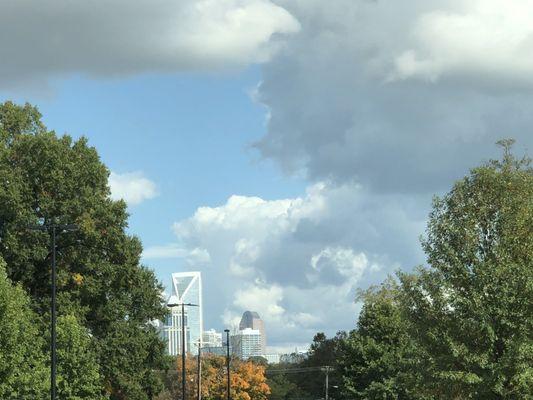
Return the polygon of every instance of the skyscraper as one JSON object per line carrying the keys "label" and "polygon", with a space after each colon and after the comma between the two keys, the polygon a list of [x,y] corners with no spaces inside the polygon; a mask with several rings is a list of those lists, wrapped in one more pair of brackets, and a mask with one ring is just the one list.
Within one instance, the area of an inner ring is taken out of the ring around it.
{"label": "skyscraper", "polygon": [[[192,353],[196,353],[198,345],[201,345],[203,328],[202,305],[202,295],[201,272],[172,273],[172,294],[168,299],[167,304],[174,304],[191,303],[198,306],[185,306],[185,346],[186,352]],[[167,341],[168,349],[168,354],[175,356],[181,354],[181,334],[182,330],[181,323],[181,305],[170,307],[170,314],[167,318],[166,324],[162,329],[162,336]]]}
{"label": "skyscraper", "polygon": [[244,312],[239,325],[239,330],[243,331],[248,328],[259,331],[260,335],[260,354],[266,354],[266,339],[265,326],[263,321],[260,317],[258,313],[254,311],[248,311]]}
{"label": "skyscraper", "polygon": [[251,357],[258,356],[263,356],[265,353],[261,351],[262,341],[261,331],[249,328],[246,328],[231,336],[231,346],[235,355],[241,359],[245,360]]}

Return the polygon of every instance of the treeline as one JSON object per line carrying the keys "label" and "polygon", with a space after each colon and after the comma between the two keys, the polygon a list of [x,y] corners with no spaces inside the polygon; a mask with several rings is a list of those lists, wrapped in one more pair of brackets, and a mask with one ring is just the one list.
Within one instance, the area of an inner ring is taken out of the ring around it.
{"label": "treeline", "polygon": [[60,232],[57,239],[58,347],[58,398],[65,400],[88,400],[150,400],[163,389],[163,383],[155,371],[169,367],[163,344],[150,321],[163,318],[167,312],[160,302],[161,288],[152,271],[140,265],[141,241],[126,232],[128,215],[124,201],[111,201],[108,183],[109,171],[85,138],[74,140],[68,135],[59,136],[45,127],[38,110],[30,105],[20,106],[7,102],[0,105],[0,400],[41,400],[50,397],[50,264],[51,246],[48,232],[27,229],[31,225],[55,223],[78,225],[75,232]]}
{"label": "treeline", "polygon": [[[383,283],[358,294],[363,305],[354,330],[328,339],[321,333],[315,337],[308,359],[298,364],[270,367],[272,372],[267,371],[272,400],[316,399],[325,397],[325,372],[311,368],[328,365],[334,368],[329,377],[329,396],[333,399],[456,399],[533,399],[533,173],[529,159],[516,159],[510,152],[511,140],[501,141],[504,152],[502,161],[493,161],[472,170],[468,176],[456,183],[448,194],[435,200],[422,245],[427,257],[429,267],[419,267],[412,273],[400,272]],[[286,368],[287,372],[275,373],[281,368]]]}

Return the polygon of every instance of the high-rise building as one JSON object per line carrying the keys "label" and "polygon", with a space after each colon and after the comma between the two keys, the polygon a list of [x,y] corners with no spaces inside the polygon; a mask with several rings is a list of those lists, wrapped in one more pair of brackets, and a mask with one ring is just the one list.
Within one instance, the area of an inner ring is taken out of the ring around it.
{"label": "high-rise building", "polygon": [[174,356],[182,353],[182,328],[181,324],[182,318],[181,312],[182,308],[179,304],[186,303],[196,304],[196,306],[184,306],[185,328],[185,348],[186,352],[195,354],[202,341],[203,326],[202,307],[202,295],[201,272],[172,273],[172,294],[167,301],[167,305],[172,305],[166,323],[161,330],[163,338],[167,341],[167,353]]}
{"label": "high-rise building", "polygon": [[230,340],[233,353],[238,357],[244,360],[254,356],[261,356],[264,354],[261,349],[262,341],[261,331],[249,328],[246,328],[231,336]]}
{"label": "high-rise building", "polygon": [[203,332],[203,346],[208,347],[222,347],[222,333],[215,330],[211,329]]}
{"label": "high-rise building", "polygon": [[258,313],[254,311],[248,311],[244,312],[239,325],[239,330],[242,331],[248,328],[254,330],[260,331],[260,354],[266,354],[266,339],[265,326],[263,321],[260,317]]}

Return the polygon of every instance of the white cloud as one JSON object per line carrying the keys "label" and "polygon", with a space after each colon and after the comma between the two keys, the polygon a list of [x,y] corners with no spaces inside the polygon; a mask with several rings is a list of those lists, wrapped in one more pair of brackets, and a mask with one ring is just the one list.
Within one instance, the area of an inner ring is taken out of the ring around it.
{"label": "white cloud", "polygon": [[109,178],[109,184],[111,191],[111,198],[115,200],[123,199],[127,203],[130,205],[136,205],[148,199],[152,199],[158,195],[157,187],[154,182],[145,177],[142,172],[136,172],[120,174],[111,171]]}
{"label": "white cloud", "polygon": [[142,259],[165,259],[180,258],[185,259],[188,264],[191,265],[205,264],[210,262],[210,256],[207,250],[199,248],[186,249],[176,244],[171,243],[166,245],[158,246],[151,246],[144,250],[142,254]]}
{"label": "white cloud", "polygon": [[279,304],[283,299],[283,290],[280,286],[276,285],[260,286],[254,285],[244,289],[238,290],[235,294],[233,303],[238,309],[247,310],[253,310],[259,312],[263,319],[273,322],[282,318],[286,310]]}
{"label": "white cloud", "polygon": [[398,79],[419,78],[434,81],[444,76],[465,75],[478,80],[483,76],[489,81],[503,78],[529,85],[533,84],[533,1],[529,0],[512,1],[500,0],[469,0],[456,3],[452,9],[436,9],[418,16],[414,22],[411,32],[413,40],[413,46],[395,59],[396,70],[392,76]]}
{"label": "white cloud", "polygon": [[0,66],[0,88],[32,82],[41,83],[51,77],[59,77],[69,74],[83,74],[112,77],[145,72],[192,70],[217,70],[244,66],[248,64],[268,61],[284,43],[280,36],[298,31],[299,23],[283,8],[268,0],[140,0],[132,2],[113,0],[98,4],[91,2],[75,2],[64,0],[34,0],[19,2],[0,0],[0,47],[5,55]]}
{"label": "white cloud", "polygon": [[236,327],[244,310],[258,311],[266,322],[269,342],[273,345],[296,342],[307,343],[318,330],[332,334],[341,329],[353,328],[358,307],[354,302],[356,289],[376,283],[400,265],[411,266],[422,260],[416,237],[422,232],[425,213],[414,206],[419,204],[401,196],[391,198],[370,194],[355,184],[335,185],[324,181],[309,187],[303,196],[288,199],[266,200],[257,197],[231,196],[226,203],[216,207],[200,207],[190,218],[174,223],[177,244],[170,249],[179,250],[180,256],[194,249],[204,249],[210,256],[209,263],[193,266],[203,272],[205,315],[206,323],[211,326],[224,322],[225,326]]}
{"label": "white cloud", "polygon": [[357,283],[363,273],[369,266],[368,257],[363,253],[355,254],[354,249],[338,247],[326,247],[317,254],[313,255],[310,263],[314,271],[308,274],[309,279],[314,280],[319,279],[320,275],[324,275],[328,277],[327,279],[337,279],[341,282],[347,281],[348,282]]}

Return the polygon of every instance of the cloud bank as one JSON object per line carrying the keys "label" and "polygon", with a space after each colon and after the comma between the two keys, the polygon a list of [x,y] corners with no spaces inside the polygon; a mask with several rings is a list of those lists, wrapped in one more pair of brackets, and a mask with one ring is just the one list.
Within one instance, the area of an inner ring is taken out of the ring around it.
{"label": "cloud bank", "polygon": [[9,88],[31,83],[44,84],[48,79],[71,74],[81,74],[99,77],[114,77],[148,72],[209,71],[240,67],[269,60],[283,44],[282,35],[299,31],[299,24],[285,9],[268,0],[143,0],[135,1],[113,0],[104,2],[56,0],[30,0],[18,1],[0,0],[0,47],[2,51],[2,61],[0,65],[0,88]]}
{"label": "cloud bank", "polygon": [[517,151],[522,152],[533,145],[533,94],[532,89],[533,1],[412,0],[407,2],[346,0],[325,3],[315,0],[278,2],[301,22],[301,32],[290,37],[283,52],[263,66],[263,80],[254,97],[269,109],[268,133],[255,145],[264,157],[274,159],[289,173],[305,173],[310,180],[355,181],[374,191],[393,193],[435,192],[445,189],[450,183],[482,160],[497,156],[497,151],[493,144],[502,137],[517,138]]}

